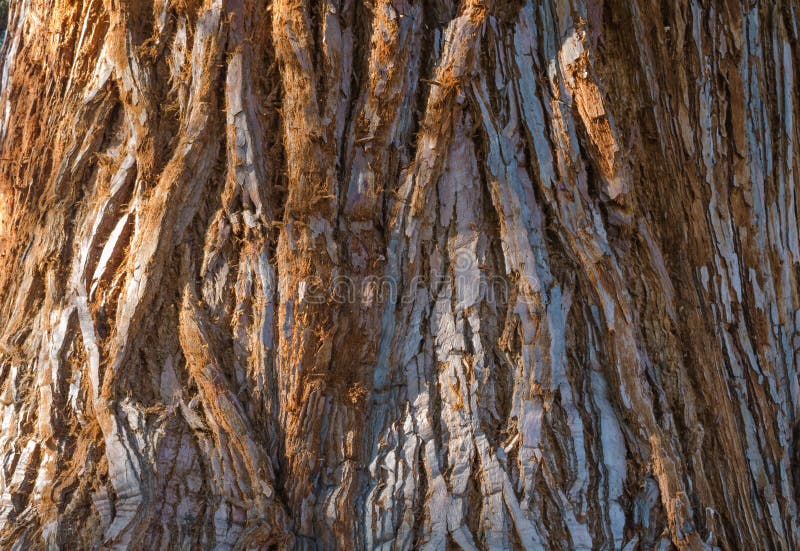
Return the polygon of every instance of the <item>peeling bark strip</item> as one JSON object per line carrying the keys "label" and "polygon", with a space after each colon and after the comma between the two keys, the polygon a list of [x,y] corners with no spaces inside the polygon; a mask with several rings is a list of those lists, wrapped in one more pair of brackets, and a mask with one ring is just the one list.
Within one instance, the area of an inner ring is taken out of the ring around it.
{"label": "peeling bark strip", "polygon": [[797,549],[800,486],[800,247],[798,236],[799,7],[793,0],[656,2],[652,0],[308,0],[11,0],[0,82],[0,545],[12,549],[445,549]]}

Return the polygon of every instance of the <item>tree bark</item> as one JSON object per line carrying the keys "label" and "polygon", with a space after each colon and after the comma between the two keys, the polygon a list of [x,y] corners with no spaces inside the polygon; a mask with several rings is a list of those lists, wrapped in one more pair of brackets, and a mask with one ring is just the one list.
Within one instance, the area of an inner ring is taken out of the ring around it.
{"label": "tree bark", "polygon": [[0,79],[0,547],[15,549],[732,549],[797,549],[800,484],[800,249],[798,242],[799,5],[793,0],[425,0],[12,0]]}

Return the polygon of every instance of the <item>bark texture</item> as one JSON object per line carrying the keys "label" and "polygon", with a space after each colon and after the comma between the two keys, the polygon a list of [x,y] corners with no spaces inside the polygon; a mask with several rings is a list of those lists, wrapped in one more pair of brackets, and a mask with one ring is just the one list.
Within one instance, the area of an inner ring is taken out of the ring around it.
{"label": "bark texture", "polygon": [[795,0],[11,0],[8,35],[1,53],[0,143],[0,547],[15,549],[704,549],[797,549],[800,484],[800,249],[798,242],[799,5]]}

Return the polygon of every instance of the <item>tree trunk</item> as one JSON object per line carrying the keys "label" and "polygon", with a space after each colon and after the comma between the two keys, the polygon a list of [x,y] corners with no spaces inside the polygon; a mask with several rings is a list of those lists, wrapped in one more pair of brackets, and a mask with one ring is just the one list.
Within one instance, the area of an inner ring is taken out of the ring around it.
{"label": "tree trunk", "polygon": [[446,549],[797,549],[800,484],[800,249],[798,235],[800,105],[795,68],[800,58],[800,8],[795,0],[425,0],[12,0],[0,79],[0,546],[5,549]]}

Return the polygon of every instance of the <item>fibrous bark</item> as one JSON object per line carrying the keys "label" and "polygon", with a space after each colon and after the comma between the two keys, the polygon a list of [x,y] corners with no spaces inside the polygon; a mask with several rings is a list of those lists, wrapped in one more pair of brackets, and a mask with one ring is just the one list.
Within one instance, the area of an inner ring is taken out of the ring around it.
{"label": "fibrous bark", "polygon": [[800,486],[800,248],[798,244],[798,4],[793,0],[370,0],[12,0],[0,76],[0,534],[2,548],[285,549],[797,549]]}

